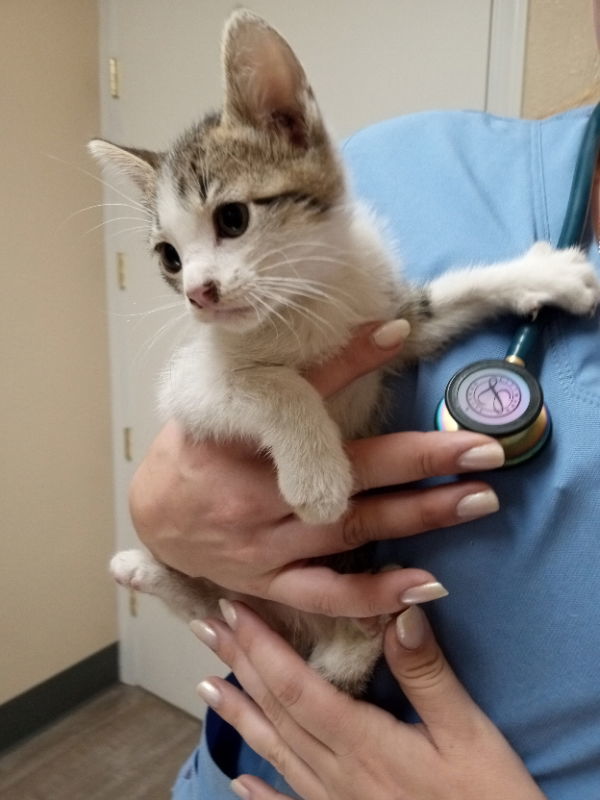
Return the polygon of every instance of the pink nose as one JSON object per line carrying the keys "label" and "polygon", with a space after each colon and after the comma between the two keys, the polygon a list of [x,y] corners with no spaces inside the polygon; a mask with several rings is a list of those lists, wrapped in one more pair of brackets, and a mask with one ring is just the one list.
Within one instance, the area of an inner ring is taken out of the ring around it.
{"label": "pink nose", "polygon": [[217,282],[210,280],[201,285],[187,291],[187,296],[192,304],[200,308],[216,305],[219,301],[220,297],[219,288]]}

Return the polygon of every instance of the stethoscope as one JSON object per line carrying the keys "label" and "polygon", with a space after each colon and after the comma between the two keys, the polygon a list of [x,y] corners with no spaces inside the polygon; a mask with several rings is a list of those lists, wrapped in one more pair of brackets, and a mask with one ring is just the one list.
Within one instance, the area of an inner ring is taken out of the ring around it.
{"label": "stethoscope", "polygon": [[[435,414],[435,428],[445,431],[468,430],[492,436],[500,442],[506,454],[505,466],[512,466],[528,460],[538,453],[549,440],[552,428],[551,417],[544,402],[543,391],[536,377],[526,368],[526,364],[540,338],[541,330],[555,314],[560,313],[555,309],[545,308],[533,319],[517,329],[504,359],[490,359],[478,361],[457,371],[447,385],[444,399],[440,401]],[[586,239],[596,164],[600,147],[600,103],[593,110],[586,126],[576,164],[563,225],[557,243],[559,249],[581,244]]]}

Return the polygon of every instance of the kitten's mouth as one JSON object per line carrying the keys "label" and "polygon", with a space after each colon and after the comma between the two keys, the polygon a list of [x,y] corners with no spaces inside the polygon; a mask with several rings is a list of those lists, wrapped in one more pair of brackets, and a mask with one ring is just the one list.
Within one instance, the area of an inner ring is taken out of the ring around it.
{"label": "kitten's mouth", "polygon": [[240,318],[254,313],[254,309],[249,306],[229,306],[213,305],[201,306],[194,302],[194,309],[196,314],[201,318],[207,321],[223,321],[231,319]]}

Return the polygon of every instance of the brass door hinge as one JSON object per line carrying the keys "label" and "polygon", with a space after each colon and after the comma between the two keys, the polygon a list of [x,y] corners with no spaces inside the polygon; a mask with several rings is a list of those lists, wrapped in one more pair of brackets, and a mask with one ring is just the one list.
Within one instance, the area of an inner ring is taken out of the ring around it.
{"label": "brass door hinge", "polygon": [[119,62],[116,58],[112,57],[109,60],[109,89],[111,98],[118,99],[120,96],[120,77]]}
{"label": "brass door hinge", "polygon": [[117,283],[119,290],[126,290],[126,265],[125,254],[122,252],[116,252],[116,263]]}
{"label": "brass door hinge", "polygon": [[130,587],[129,592],[129,610],[130,616],[134,617],[138,617],[138,594],[136,590]]}
{"label": "brass door hinge", "polygon": [[125,460],[129,461],[133,461],[132,442],[132,429],[129,427],[125,427],[123,430],[123,440],[124,456]]}

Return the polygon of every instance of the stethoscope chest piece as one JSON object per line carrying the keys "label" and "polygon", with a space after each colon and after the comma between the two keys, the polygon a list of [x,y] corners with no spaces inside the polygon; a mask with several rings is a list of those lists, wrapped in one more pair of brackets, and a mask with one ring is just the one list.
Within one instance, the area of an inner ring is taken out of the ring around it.
{"label": "stethoscope chest piece", "polygon": [[453,431],[463,429],[492,436],[500,442],[506,454],[506,466],[515,465],[530,458],[538,452],[548,440],[551,430],[551,421],[543,400],[543,394],[537,379],[522,366],[508,360],[495,359],[478,361],[458,371],[448,383],[444,398],[437,407],[435,425],[438,430]]}

